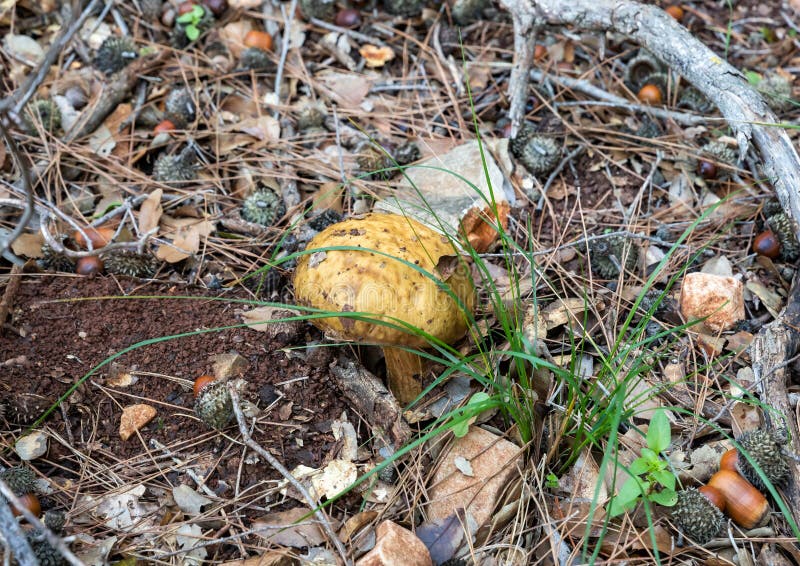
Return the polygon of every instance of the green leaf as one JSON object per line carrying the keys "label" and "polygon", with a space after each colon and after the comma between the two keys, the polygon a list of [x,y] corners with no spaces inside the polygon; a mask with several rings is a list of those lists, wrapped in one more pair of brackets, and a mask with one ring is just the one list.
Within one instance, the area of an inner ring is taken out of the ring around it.
{"label": "green leaf", "polygon": [[657,469],[657,464],[659,463],[659,459],[658,454],[649,448],[645,447],[646,448],[642,448],[640,454],[642,459],[648,463],[648,469]]}
{"label": "green leaf", "polygon": [[557,489],[559,486],[559,480],[556,475],[552,473],[548,473],[546,477],[546,487],[553,489]]}
{"label": "green leaf", "polygon": [[753,71],[745,71],[745,76],[747,80],[751,85],[756,86],[761,82],[762,78],[759,74]]}
{"label": "green leaf", "polygon": [[668,448],[671,440],[671,433],[669,421],[663,409],[658,409],[653,416],[650,422],[647,433],[647,445],[656,453],[660,453]]}
{"label": "green leaf", "polygon": [[177,17],[175,21],[181,24],[187,24],[195,22],[194,14],[191,12],[187,12]]}
{"label": "green leaf", "polygon": [[640,457],[633,461],[630,465],[627,471],[632,475],[639,475],[644,473],[650,470],[650,466],[648,460]]}
{"label": "green leaf", "polygon": [[674,491],[676,484],[676,480],[675,475],[671,472],[667,470],[661,470],[657,471],[653,471],[650,475],[655,481],[664,487]]}
{"label": "green leaf", "polygon": [[651,493],[648,497],[648,500],[652,502],[666,507],[670,507],[674,506],[677,502],[677,495],[675,491],[671,489],[664,489],[663,491]]}
{"label": "green leaf", "polygon": [[634,478],[629,478],[618,492],[617,496],[613,499],[609,508],[609,515],[613,517],[621,514],[627,510],[633,509],[644,492],[648,490],[650,486],[649,482],[641,482]]}
{"label": "green leaf", "polygon": [[188,25],[185,30],[186,36],[190,41],[194,41],[199,37],[200,33],[199,29],[193,25]]}

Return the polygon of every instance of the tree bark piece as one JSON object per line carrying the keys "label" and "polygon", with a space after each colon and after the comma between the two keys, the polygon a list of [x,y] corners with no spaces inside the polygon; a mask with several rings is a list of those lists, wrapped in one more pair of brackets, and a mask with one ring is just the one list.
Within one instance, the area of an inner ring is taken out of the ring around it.
{"label": "tree bark piece", "polygon": [[[501,5],[510,12],[515,22],[541,21],[554,25],[570,25],[585,31],[614,31],[636,41],[689,81],[716,105],[735,133],[743,160],[752,142],[760,152],[765,176],[771,181],[783,208],[793,220],[796,235],[800,224],[800,198],[794,189],[800,185],[800,159],[786,133],[769,107],[739,71],[719,57],[670,16],[657,7],[626,0],[501,0]],[[792,438],[792,451],[800,453],[798,419],[793,418],[787,391],[786,361],[794,355],[800,345],[800,288],[796,280],[786,308],[775,321],[763,328],[755,337],[750,349],[753,368],[757,378],[762,402],[782,415]],[[800,462],[791,462],[792,479],[786,491],[786,497],[795,520],[800,522]],[[774,421],[774,413],[766,416]]]}

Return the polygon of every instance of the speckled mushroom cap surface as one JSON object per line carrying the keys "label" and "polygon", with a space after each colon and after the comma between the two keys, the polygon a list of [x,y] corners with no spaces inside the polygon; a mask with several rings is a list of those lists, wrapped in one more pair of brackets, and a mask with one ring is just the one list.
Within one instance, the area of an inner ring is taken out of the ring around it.
{"label": "speckled mushroom cap surface", "polygon": [[[333,224],[313,238],[298,263],[294,276],[295,300],[301,305],[338,312],[364,312],[389,322],[395,317],[447,343],[451,343],[462,337],[466,331],[468,317],[458,304],[437,282],[444,282],[471,313],[474,306],[474,290],[467,267],[458,257],[453,244],[440,234],[416,221],[401,215],[374,213]],[[329,317],[311,321],[333,338],[414,347],[424,347],[428,344],[421,336],[386,326],[344,317]],[[353,246],[364,250],[324,250],[335,246]],[[417,266],[423,273],[410,266]]]}

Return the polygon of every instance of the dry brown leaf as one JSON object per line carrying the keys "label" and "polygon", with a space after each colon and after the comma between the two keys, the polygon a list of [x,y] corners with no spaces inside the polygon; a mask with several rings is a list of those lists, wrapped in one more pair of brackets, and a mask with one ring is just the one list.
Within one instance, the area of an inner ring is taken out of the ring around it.
{"label": "dry brown leaf", "polygon": [[140,208],[139,218],[140,232],[147,233],[156,228],[159,224],[163,211],[161,204],[161,199],[164,191],[160,188],[153,191],[142,204]]}
{"label": "dry brown leaf", "polygon": [[327,91],[330,96],[344,107],[349,108],[358,108],[368,93],[371,85],[369,80],[362,75],[331,71],[327,71],[318,75],[317,77],[322,88]]}
{"label": "dry brown leaf", "polygon": [[320,545],[325,541],[325,537],[313,517],[302,519],[311,513],[307,508],[295,508],[284,511],[273,513],[261,519],[255,520],[252,526],[258,536],[266,539],[274,544],[300,548]]}
{"label": "dry brown leaf", "polygon": [[14,241],[11,247],[14,254],[32,258],[39,258],[43,256],[42,247],[44,243],[43,236],[38,232],[34,233],[23,233]]}
{"label": "dry brown leaf", "polygon": [[178,230],[173,239],[171,244],[163,244],[157,249],[156,256],[160,259],[168,263],[176,263],[185,259],[199,250],[201,235],[199,229],[194,225]]}
{"label": "dry brown leaf", "polygon": [[241,53],[246,47],[244,44],[244,38],[248,32],[252,30],[252,20],[244,18],[230,23],[220,28],[219,33],[220,40],[226,45],[232,56],[238,59]]}
{"label": "dry brown leaf", "polygon": [[280,123],[274,118],[263,114],[262,116],[244,119],[231,127],[236,131],[243,132],[261,141],[276,141],[280,139]]}

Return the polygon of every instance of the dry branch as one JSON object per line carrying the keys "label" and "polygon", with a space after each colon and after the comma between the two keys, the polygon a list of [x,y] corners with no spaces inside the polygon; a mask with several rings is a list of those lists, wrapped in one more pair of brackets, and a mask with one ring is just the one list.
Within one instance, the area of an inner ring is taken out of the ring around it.
{"label": "dry branch", "polygon": [[[716,105],[735,133],[739,144],[741,160],[746,155],[751,143],[760,151],[764,175],[770,180],[783,207],[795,222],[795,234],[800,226],[800,199],[795,191],[800,184],[800,160],[788,136],[769,107],[739,71],[713,52],[674,19],[659,8],[627,0],[501,0],[501,4],[510,12],[515,23],[515,31],[530,27],[531,22],[541,22],[553,25],[569,25],[581,30],[602,32],[609,31],[617,32],[642,45],[701,91]],[[796,282],[787,307],[774,322],[764,327],[756,336],[750,349],[754,372],[759,380],[761,401],[781,413],[791,434],[793,451],[800,454],[800,432],[796,418],[790,418],[792,414],[787,391],[786,360],[792,357],[800,344],[800,291]],[[786,491],[787,500],[796,521],[800,521],[800,464],[794,463],[792,467],[792,480]],[[516,38],[516,45],[525,38]]]}

